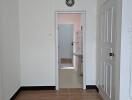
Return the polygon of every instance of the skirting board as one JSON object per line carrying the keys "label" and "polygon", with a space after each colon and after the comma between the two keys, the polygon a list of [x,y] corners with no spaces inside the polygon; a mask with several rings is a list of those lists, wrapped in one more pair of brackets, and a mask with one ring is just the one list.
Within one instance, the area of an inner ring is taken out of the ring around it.
{"label": "skirting board", "polygon": [[56,90],[56,86],[27,86],[25,87],[20,87],[16,93],[12,96],[10,100],[15,100],[15,99],[17,96],[21,91],[24,91],[33,90],[31,91],[35,90],[33,91],[38,90]]}
{"label": "skirting board", "polygon": [[88,90],[91,89],[95,89],[98,93],[99,91],[99,90],[96,85],[86,85],[86,89]]}
{"label": "skirting board", "polygon": [[20,92],[22,91],[21,88],[19,88],[16,93],[12,96],[10,100],[15,100],[15,99]]}

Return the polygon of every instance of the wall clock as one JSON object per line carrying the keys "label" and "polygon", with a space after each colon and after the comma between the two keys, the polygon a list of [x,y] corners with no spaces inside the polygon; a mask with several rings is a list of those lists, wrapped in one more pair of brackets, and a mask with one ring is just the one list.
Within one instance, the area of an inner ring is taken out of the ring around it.
{"label": "wall clock", "polygon": [[73,0],[66,0],[66,5],[70,7],[72,7],[75,3],[75,1]]}

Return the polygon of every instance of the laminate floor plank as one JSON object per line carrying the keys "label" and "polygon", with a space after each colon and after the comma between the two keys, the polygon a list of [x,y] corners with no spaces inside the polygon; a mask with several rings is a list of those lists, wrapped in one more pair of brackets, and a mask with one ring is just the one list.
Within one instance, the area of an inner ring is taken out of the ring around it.
{"label": "laminate floor plank", "polygon": [[75,89],[60,89],[59,91],[53,90],[43,91],[45,90],[37,91],[24,91],[20,92],[20,93],[16,98],[15,100],[102,100],[100,96],[97,92],[96,90],[91,90]]}

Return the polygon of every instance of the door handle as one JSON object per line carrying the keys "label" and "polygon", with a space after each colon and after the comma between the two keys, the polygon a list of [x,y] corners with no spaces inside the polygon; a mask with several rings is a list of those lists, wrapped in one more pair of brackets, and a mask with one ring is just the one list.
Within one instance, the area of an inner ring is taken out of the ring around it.
{"label": "door handle", "polygon": [[73,47],[74,43],[74,42],[72,42],[71,44]]}
{"label": "door handle", "polygon": [[109,56],[112,57],[114,56],[114,53],[109,53]]}

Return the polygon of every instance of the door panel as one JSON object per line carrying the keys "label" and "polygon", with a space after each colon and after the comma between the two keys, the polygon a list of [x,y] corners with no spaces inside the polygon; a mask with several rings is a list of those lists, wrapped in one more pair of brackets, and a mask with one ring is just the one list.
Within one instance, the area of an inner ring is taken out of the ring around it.
{"label": "door panel", "polygon": [[113,82],[114,77],[113,73],[114,67],[113,69],[114,65],[114,60],[115,62],[114,58],[115,42],[115,36],[116,38],[115,29],[115,16],[114,11],[115,13],[114,5],[112,0],[108,0],[102,5],[100,13],[100,28],[99,26],[100,31],[100,35],[99,39],[100,43],[99,49],[100,47],[100,52],[99,56],[100,60],[100,68],[98,69],[100,69],[99,73],[100,71],[99,88],[102,93],[103,93],[103,97],[107,100],[112,100],[113,95],[114,96],[112,92],[115,89],[113,88],[114,80]]}
{"label": "door panel", "polygon": [[73,46],[72,45],[73,39],[74,25],[72,24],[59,24],[58,27],[58,42],[59,48],[58,49],[59,55],[58,53],[59,57],[59,61],[62,59],[73,59]]}
{"label": "door panel", "polygon": [[[0,66],[0,100],[3,100],[3,89],[2,84],[3,86],[2,81],[2,77],[3,79],[2,74],[2,69],[1,71],[2,68]],[[1,62],[0,61],[0,63],[1,63]]]}

